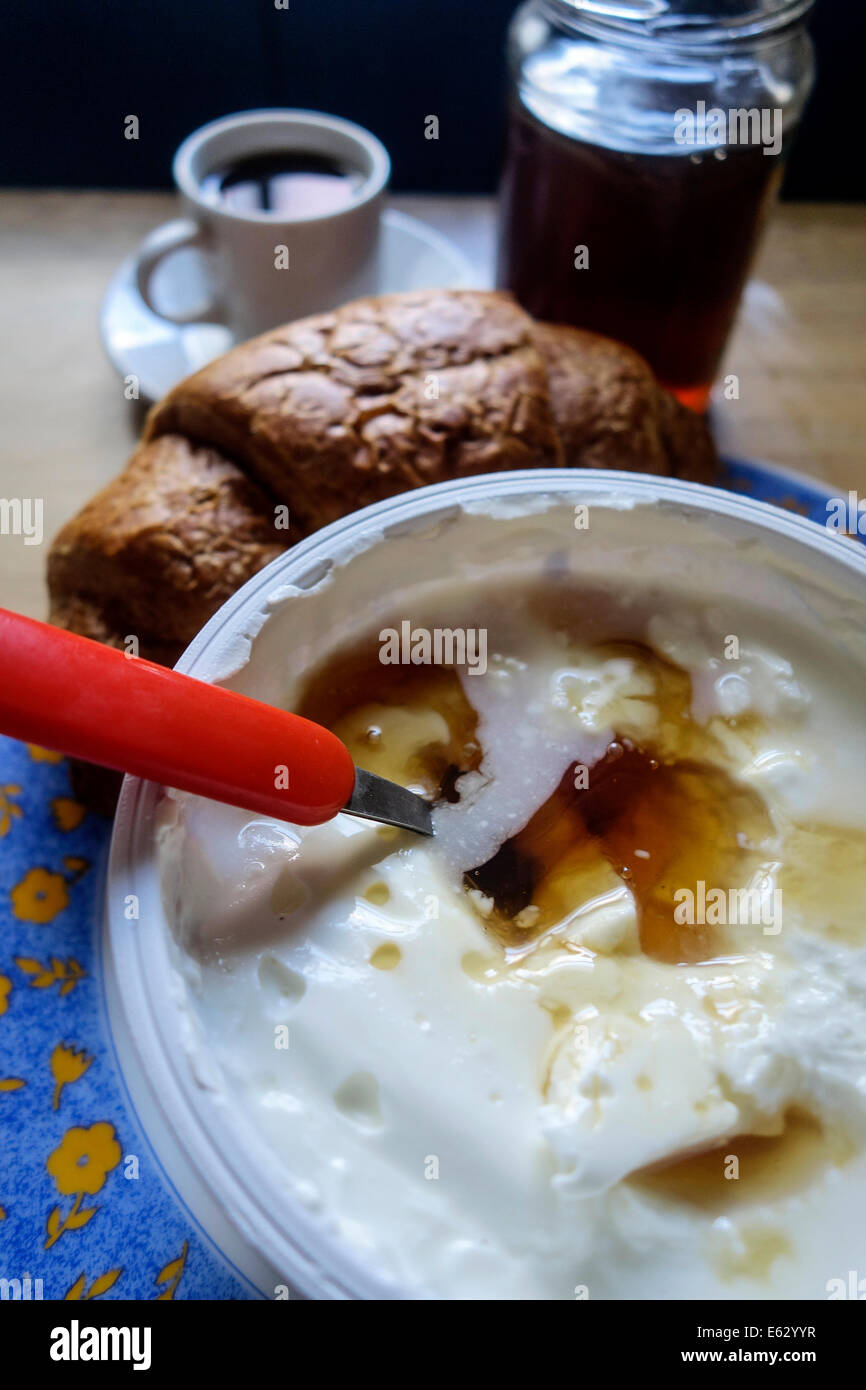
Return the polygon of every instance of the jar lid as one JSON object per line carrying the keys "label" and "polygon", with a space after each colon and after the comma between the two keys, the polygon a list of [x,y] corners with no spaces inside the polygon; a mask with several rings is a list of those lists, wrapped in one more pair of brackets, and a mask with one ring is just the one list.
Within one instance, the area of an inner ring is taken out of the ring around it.
{"label": "jar lid", "polygon": [[645,39],[651,34],[669,41],[694,46],[757,37],[794,23],[804,17],[813,6],[815,0],[542,0],[542,7],[560,22],[583,29],[614,30],[623,36]]}

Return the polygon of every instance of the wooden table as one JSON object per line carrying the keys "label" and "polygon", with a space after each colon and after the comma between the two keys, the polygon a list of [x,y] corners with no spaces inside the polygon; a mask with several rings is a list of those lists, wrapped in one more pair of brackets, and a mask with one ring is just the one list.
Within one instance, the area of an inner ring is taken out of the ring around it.
{"label": "wooden table", "polygon": [[[104,356],[98,333],[99,304],[111,272],[153,226],[177,213],[173,197],[159,194],[36,193],[0,193],[0,403],[0,498],[43,497],[45,534],[42,545],[25,545],[22,537],[0,535],[0,604],[38,617],[46,613],[44,570],[48,543],[60,525],[123,466],[140,428],[141,410],[124,399],[122,383]],[[716,404],[713,423],[721,446],[728,452],[758,457],[827,479],[839,490],[866,489],[863,449],[866,415],[862,338],[866,307],[866,208],[798,205],[776,208],[723,368],[739,377],[739,399]],[[489,280],[494,236],[494,203],[488,198],[403,197],[392,200],[395,207],[421,217],[452,237],[474,261],[482,281]]]}

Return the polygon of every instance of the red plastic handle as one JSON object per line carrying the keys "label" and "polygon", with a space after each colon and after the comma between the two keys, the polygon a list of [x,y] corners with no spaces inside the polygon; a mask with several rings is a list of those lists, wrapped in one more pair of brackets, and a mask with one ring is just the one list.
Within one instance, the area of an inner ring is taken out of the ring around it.
{"label": "red plastic handle", "polygon": [[355,768],[347,748],[334,734],[309,720],[37,621],[0,609],[0,732],[169,786],[298,824],[318,824],[330,819],[346,804],[354,788]]}

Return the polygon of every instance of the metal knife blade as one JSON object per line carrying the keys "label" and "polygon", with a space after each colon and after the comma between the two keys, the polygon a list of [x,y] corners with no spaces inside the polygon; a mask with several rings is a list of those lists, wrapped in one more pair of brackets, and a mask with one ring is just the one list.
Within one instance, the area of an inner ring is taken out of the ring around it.
{"label": "metal knife blade", "polygon": [[433,836],[432,809],[429,803],[416,794],[390,781],[361,769],[356,769],[354,790],[344,809],[345,813],[411,830],[429,836]]}

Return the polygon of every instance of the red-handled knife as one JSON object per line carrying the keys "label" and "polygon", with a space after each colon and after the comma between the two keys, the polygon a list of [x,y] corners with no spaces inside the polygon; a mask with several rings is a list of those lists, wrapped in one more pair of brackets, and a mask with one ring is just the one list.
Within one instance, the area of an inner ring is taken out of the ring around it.
{"label": "red-handled knife", "polygon": [[327,821],[341,811],[432,835],[431,806],[422,798],[393,783],[355,767],[348,749],[333,733],[307,719],[43,623],[0,609],[0,732],[174,788],[297,824],[312,825]]}

